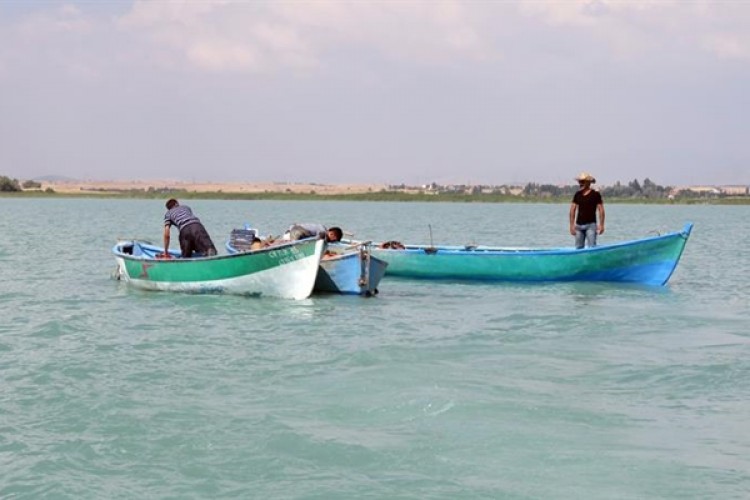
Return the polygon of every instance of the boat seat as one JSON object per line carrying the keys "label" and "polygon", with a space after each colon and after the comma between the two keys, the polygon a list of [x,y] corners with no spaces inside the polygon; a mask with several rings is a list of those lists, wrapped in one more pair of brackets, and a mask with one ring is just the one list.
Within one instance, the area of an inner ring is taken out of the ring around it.
{"label": "boat seat", "polygon": [[144,254],[143,248],[141,246],[138,242],[134,242],[132,248],[132,255],[135,257],[139,256],[143,256]]}

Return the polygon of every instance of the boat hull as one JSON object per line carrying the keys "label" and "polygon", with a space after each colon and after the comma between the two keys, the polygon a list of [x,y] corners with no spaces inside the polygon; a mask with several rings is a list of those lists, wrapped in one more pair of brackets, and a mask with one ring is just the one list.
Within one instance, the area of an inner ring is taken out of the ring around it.
{"label": "boat hull", "polygon": [[315,292],[364,295],[372,295],[378,293],[378,286],[385,273],[388,264],[383,260],[372,256],[368,253],[357,250],[330,257],[325,257],[321,260],[320,267],[314,288]]}
{"label": "boat hull", "polygon": [[[372,295],[378,293],[378,286],[385,273],[388,264],[381,259],[371,256],[368,245],[342,246],[332,244],[328,247],[332,250],[321,259],[313,290],[317,293],[329,293],[363,295]],[[228,254],[239,254],[248,251],[237,248],[231,239],[224,244]]]}
{"label": "boat hull", "polygon": [[305,299],[312,293],[324,244],[323,240],[310,239],[287,244],[252,253],[185,259],[178,258],[175,252],[170,260],[155,258],[163,249],[140,242],[120,242],[113,249],[119,278],[138,288],[150,290],[196,293],[224,293],[246,295],[269,296],[296,299]]}
{"label": "boat hull", "polygon": [[487,247],[413,246],[407,245],[405,249],[387,249],[373,248],[372,255],[389,263],[385,275],[421,279],[474,280],[485,281],[593,281],[638,283],[650,285],[665,285],[676,268],[692,229],[692,224],[688,223],[681,231],[643,239],[583,249],[564,248],[552,249],[522,249]]}

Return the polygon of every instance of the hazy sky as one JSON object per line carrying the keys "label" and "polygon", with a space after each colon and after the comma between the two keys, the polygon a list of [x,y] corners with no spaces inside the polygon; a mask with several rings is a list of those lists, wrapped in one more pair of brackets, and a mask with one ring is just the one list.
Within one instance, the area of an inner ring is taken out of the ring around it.
{"label": "hazy sky", "polygon": [[0,174],[23,179],[53,174],[85,179],[167,179],[233,181],[291,181],[329,183],[569,183],[580,170],[591,171],[601,184],[647,178],[662,185],[750,183],[750,2],[709,0],[577,1],[211,1],[80,1],[0,0]]}

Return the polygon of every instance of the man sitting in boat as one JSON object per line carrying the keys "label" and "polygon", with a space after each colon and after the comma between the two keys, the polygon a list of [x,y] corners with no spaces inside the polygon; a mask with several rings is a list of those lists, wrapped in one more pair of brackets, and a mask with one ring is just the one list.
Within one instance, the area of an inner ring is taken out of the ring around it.
{"label": "man sitting in boat", "polygon": [[170,234],[171,226],[177,226],[179,233],[179,239],[182,258],[190,258],[197,254],[204,256],[212,256],[218,253],[212,241],[205,228],[198,218],[193,214],[191,209],[185,205],[180,205],[176,199],[169,199],[166,203],[167,212],[164,217],[164,233],[163,237],[164,247],[164,257],[169,257],[169,252]]}
{"label": "man sitting in boat", "polygon": [[314,237],[324,238],[329,243],[337,242],[341,240],[343,236],[343,232],[341,228],[336,226],[328,228],[320,224],[314,223],[295,223],[284,233],[283,238],[285,240],[297,240]]}

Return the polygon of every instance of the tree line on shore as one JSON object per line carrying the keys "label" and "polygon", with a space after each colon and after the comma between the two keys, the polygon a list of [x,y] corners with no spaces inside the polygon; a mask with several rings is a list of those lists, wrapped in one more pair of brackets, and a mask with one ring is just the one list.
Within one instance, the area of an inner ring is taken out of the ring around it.
{"label": "tree line on shore", "polygon": [[[26,190],[39,190],[43,186],[39,182],[31,180],[27,180],[21,183],[16,179],[13,179],[6,176],[0,176],[0,192],[20,192]],[[49,187],[46,192],[54,192]]]}
{"label": "tree line on shore", "polygon": [[[670,186],[662,186],[655,183],[648,178],[645,178],[642,183],[635,179],[623,185],[619,180],[613,186],[605,186],[597,190],[606,198],[641,198],[652,199],[667,198],[673,194],[674,188]],[[560,187],[554,185],[529,183],[524,188],[524,194],[528,196],[552,196],[557,197],[564,196],[568,196],[572,197],[579,188],[573,185]],[[687,190],[683,190],[676,193],[682,197],[698,197],[705,196],[705,193],[700,193]]]}
{"label": "tree line on shore", "polygon": [[[571,199],[579,187],[573,184],[564,186],[530,182],[523,186],[503,185],[499,186],[487,185],[450,185],[444,186],[434,183],[418,187],[402,184],[389,186],[390,191],[445,197],[465,195],[483,197],[509,196],[519,198],[563,200],[567,198]],[[692,189],[688,188],[678,189],[672,186],[662,186],[646,177],[641,183],[637,178],[625,184],[618,181],[610,186],[594,187],[606,198],[621,200],[652,200],[697,199],[715,199],[742,196],[736,194],[732,195],[722,192],[718,189]]]}

